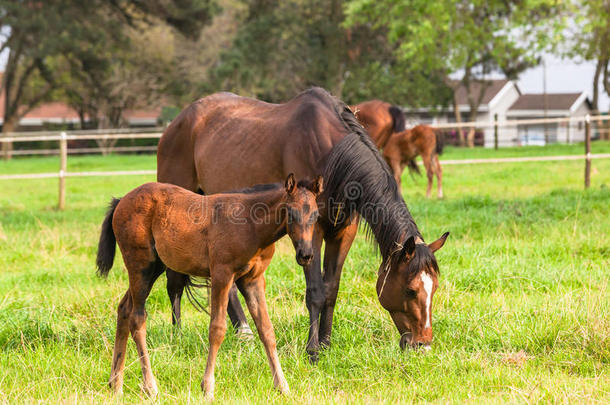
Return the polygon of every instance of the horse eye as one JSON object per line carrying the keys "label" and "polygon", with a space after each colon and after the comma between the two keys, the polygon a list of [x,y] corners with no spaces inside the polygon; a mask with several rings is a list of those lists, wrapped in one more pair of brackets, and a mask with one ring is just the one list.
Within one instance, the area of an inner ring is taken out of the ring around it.
{"label": "horse eye", "polygon": [[406,296],[410,299],[412,299],[416,298],[417,294],[416,291],[410,289],[406,289],[405,292]]}

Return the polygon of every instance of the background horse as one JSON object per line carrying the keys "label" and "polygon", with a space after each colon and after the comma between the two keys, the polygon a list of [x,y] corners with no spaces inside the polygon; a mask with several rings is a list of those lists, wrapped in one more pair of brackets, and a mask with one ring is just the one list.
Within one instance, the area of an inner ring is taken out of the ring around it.
{"label": "background horse", "polygon": [[173,185],[158,183],[149,183],[132,190],[119,201],[114,199],[103,223],[98,250],[97,266],[100,275],[106,276],[113,265],[116,241],[119,245],[129,276],[129,287],[118,308],[117,327],[110,384],[118,393],[122,390],[127,338],[130,331],[136,344],[143,375],[143,390],[152,396],[158,392],[146,345],[145,302],[157,277],[169,266],[187,276],[209,277],[211,286],[210,299],[211,303],[208,359],[202,386],[208,399],[213,398],[215,360],[226,330],[226,312],[229,291],[235,280],[244,296],[266,351],[275,387],[284,393],[289,390],[279,362],[273,328],[268,316],[264,292],[265,286],[264,273],[272,257],[275,242],[287,233],[295,246],[297,262],[304,264],[311,260],[314,224],[319,214],[315,199],[322,189],[321,177],[311,183],[296,183],[292,174],[286,179],[285,186],[267,185],[238,193],[201,196]]}
{"label": "background horse", "polygon": [[402,132],[405,128],[406,122],[406,118],[404,113],[400,107],[388,103],[380,100],[369,100],[351,107],[358,120],[366,129],[378,148],[383,148],[393,133]]}
{"label": "background horse", "polygon": [[[325,190],[318,199],[321,214],[314,231],[313,258],[304,268],[306,283],[306,302],[310,321],[307,351],[315,363],[320,345],[330,345],[332,322],[343,264],[357,231],[358,213],[368,223],[390,273],[400,272],[404,265],[411,262],[421,272],[426,271],[436,277],[433,269],[436,261],[430,248],[423,244],[423,239],[400,194],[389,168],[366,132],[346,105],[319,87],[305,91],[285,104],[272,104],[227,93],[217,93],[198,100],[185,109],[173,120],[160,139],[157,157],[157,181],[175,184],[190,190],[210,194],[260,183],[280,181],[291,171],[299,178],[312,177],[323,171],[326,184]],[[175,317],[179,318],[179,301],[188,279],[168,269],[168,289]],[[388,261],[396,252],[397,243],[402,245],[411,235],[422,241],[421,247],[415,250],[412,256],[403,255]],[[408,308],[409,316],[419,319],[424,308],[421,304],[413,304],[413,295],[396,295],[397,305]],[[229,296],[229,315],[241,325],[248,325],[235,293]],[[414,333],[409,343],[425,342],[428,335]],[[406,290],[412,274],[396,280]],[[321,248],[325,241],[324,270],[322,275]],[[424,293],[424,285],[416,285],[414,291]]]}
{"label": "background horse", "polygon": [[392,170],[399,188],[401,184],[401,176],[403,171],[406,166],[420,173],[414,158],[421,155],[426,172],[428,182],[426,196],[430,198],[433,181],[433,174],[437,177],[438,198],[443,198],[442,183],[442,168],[438,156],[442,153],[443,147],[443,143],[442,134],[437,134],[431,126],[419,125],[413,128],[397,133],[392,134],[385,146],[382,153],[384,158]]}

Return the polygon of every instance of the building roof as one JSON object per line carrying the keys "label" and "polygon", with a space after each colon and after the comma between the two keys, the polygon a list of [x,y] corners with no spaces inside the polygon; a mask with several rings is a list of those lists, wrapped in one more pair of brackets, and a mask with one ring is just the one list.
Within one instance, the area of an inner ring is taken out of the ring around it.
{"label": "building roof", "polygon": [[[506,85],[510,81],[505,79],[499,80],[490,80],[490,84],[485,91],[480,105],[488,104]],[[456,97],[459,105],[468,105],[468,91],[464,86],[460,85],[456,91]],[[474,82],[470,85],[473,97],[478,97],[481,87],[481,83],[477,82]],[[457,84],[457,81],[454,81],[453,84]]]}
{"label": "building roof", "polygon": [[[39,125],[45,122],[61,123],[72,122],[79,122],[79,116],[76,110],[64,102],[56,101],[41,104],[30,111],[20,120],[20,125]],[[146,123],[155,123],[161,112],[161,107],[156,108],[133,110],[126,110],[123,115],[126,121],[133,124]],[[5,108],[5,95],[4,91],[0,91],[0,124],[3,123]],[[4,73],[0,72],[0,83]]]}
{"label": "building roof", "polygon": [[[570,110],[579,99],[583,96],[583,91],[579,93],[547,93],[547,103],[546,110]],[[517,100],[508,110],[545,110],[545,98],[544,94],[522,94]]]}

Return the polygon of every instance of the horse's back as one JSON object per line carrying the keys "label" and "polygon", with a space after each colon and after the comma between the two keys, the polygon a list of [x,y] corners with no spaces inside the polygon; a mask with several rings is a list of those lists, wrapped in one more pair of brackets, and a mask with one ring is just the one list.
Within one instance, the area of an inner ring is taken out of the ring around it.
{"label": "horse's back", "polygon": [[158,180],[175,184],[194,191],[199,187],[206,193],[215,193],[262,183],[280,182],[291,172],[302,178],[315,176],[322,173],[325,158],[332,147],[346,134],[333,106],[335,101],[322,89],[311,89],[282,104],[273,104],[228,93],[218,93],[202,98],[185,109],[168,128],[159,142],[158,155]]}
{"label": "horse's back", "polygon": [[364,127],[368,131],[369,135],[379,147],[381,142],[388,139],[389,135],[393,127],[393,119],[389,111],[391,104],[380,100],[374,99],[357,104],[352,108],[358,120]]}

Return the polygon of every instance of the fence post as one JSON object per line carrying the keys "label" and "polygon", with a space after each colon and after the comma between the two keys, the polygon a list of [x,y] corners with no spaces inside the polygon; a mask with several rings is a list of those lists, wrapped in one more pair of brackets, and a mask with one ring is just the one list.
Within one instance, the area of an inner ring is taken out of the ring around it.
{"label": "fence post", "polygon": [[66,192],[65,187],[65,178],[67,167],[67,137],[66,133],[62,131],[60,135],[60,159],[59,182],[59,196],[58,209],[62,211],[65,207],[65,196]]}
{"label": "fence post", "polygon": [[498,148],[498,113],[494,114],[494,147],[496,151]]}
{"label": "fence post", "polygon": [[590,187],[591,163],[591,130],[590,115],[587,114],[585,117],[585,189]]}

